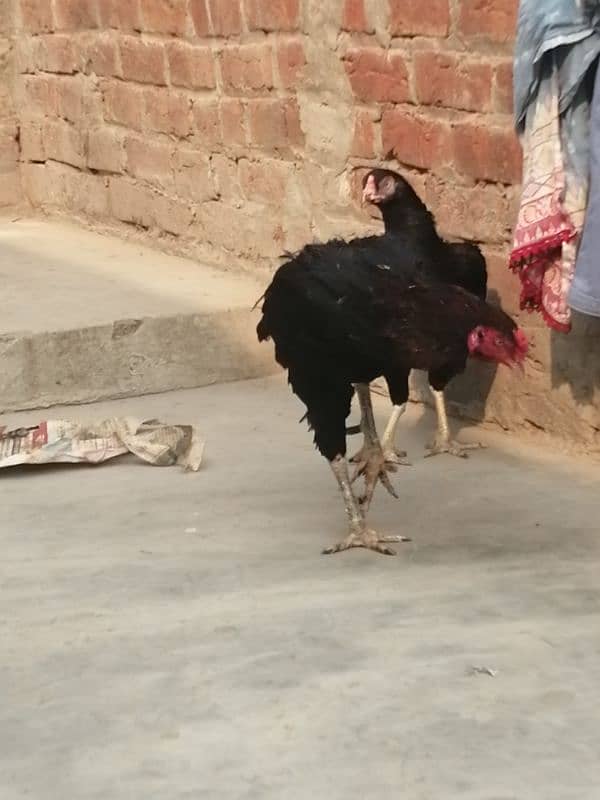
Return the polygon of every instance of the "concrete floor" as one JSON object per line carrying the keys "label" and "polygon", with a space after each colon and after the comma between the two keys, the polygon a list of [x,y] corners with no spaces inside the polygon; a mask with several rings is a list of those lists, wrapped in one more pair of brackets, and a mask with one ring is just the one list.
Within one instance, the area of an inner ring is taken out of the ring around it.
{"label": "concrete floor", "polygon": [[[362,551],[322,558],[320,548],[344,534],[343,510],[334,482],[299,419],[303,410],[280,379],[234,384],[68,410],[71,416],[89,418],[122,411],[199,424],[207,440],[205,467],[196,475],[149,467],[128,459],[98,468],[58,468],[4,472],[0,482],[2,569],[0,617],[0,795],[3,800],[180,800],[282,800],[596,800],[600,795],[600,717],[596,703],[600,674],[600,536],[598,532],[598,467],[534,450],[501,436],[466,462],[445,457],[424,461],[420,455],[432,422],[416,406],[402,424],[402,438],[415,464],[396,476],[400,502],[378,492],[370,521],[382,531],[410,533],[414,539],[393,559]],[[32,412],[2,419],[8,423],[37,420]],[[473,666],[491,668],[497,675],[472,674]]]}

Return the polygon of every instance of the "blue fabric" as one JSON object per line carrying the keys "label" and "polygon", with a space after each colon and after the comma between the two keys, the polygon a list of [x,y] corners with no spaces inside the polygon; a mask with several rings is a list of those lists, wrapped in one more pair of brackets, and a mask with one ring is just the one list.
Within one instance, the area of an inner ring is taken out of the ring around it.
{"label": "blue fabric", "polygon": [[518,27],[514,58],[514,99],[516,123],[519,132],[523,131],[527,109],[536,98],[542,74],[545,55],[554,52],[559,69],[559,112],[564,112],[571,104],[587,71],[600,52],[600,0],[521,0],[519,8]]}
{"label": "blue fabric", "polygon": [[593,316],[600,316],[600,80],[596,80],[592,108],[590,147],[590,190],[584,228],[573,281],[569,297],[569,303],[572,309]]}

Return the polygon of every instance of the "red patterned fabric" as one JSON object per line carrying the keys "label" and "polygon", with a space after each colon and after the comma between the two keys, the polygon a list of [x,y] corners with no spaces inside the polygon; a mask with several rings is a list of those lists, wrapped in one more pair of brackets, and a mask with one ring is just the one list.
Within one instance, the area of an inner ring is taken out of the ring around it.
{"label": "red patterned fabric", "polygon": [[568,304],[568,295],[574,272],[576,253],[575,241],[578,236],[581,199],[569,192],[564,168],[559,125],[557,80],[553,79],[549,91],[539,93],[535,108],[530,111],[523,138],[524,160],[523,190],[510,261],[511,268],[519,275],[521,282],[521,308],[540,312],[548,325],[557,330],[565,332],[570,331],[570,310]]}

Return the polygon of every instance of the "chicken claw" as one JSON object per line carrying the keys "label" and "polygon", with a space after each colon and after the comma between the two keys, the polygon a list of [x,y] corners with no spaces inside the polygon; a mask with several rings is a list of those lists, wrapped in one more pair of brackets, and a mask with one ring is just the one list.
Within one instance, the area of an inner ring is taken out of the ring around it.
{"label": "chicken claw", "polygon": [[363,460],[358,464],[354,475],[351,481],[353,484],[359,477],[363,476],[365,480],[365,493],[359,498],[359,502],[364,512],[369,509],[376,486],[379,481],[394,498],[399,499],[397,494],[388,476],[388,472],[393,472],[397,471],[397,466],[392,463],[388,463],[382,449],[376,446],[365,449],[363,456]]}
{"label": "chicken claw", "polygon": [[485,445],[478,443],[462,443],[443,437],[436,437],[435,441],[427,446],[426,450],[425,459],[433,456],[446,453],[457,457],[465,459],[469,457],[469,451],[480,449],[485,449]]}
{"label": "chicken claw", "polygon": [[[386,465],[397,466],[412,466],[411,462],[407,461],[407,452],[402,450],[393,448],[387,449],[384,448],[384,456]],[[367,459],[366,452],[368,448],[367,445],[363,445],[363,447],[348,460],[354,464],[363,464]]]}
{"label": "chicken claw", "polygon": [[349,535],[342,541],[330,547],[324,549],[322,553],[327,555],[342,552],[349,549],[356,548],[365,548],[382,554],[391,556],[396,555],[396,551],[386,545],[389,543],[398,543],[411,541],[409,538],[401,536],[380,536],[374,531],[365,526],[358,529],[351,528]]}

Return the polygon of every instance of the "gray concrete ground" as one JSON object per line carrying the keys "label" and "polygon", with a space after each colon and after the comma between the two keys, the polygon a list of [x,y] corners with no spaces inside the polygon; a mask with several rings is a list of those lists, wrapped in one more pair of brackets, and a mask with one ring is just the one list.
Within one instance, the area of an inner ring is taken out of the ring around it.
{"label": "gray concrete ground", "polygon": [[254,334],[257,318],[251,308],[265,289],[264,282],[239,273],[231,274],[112,237],[96,234],[59,221],[0,217],[0,279],[2,287],[2,314],[0,318],[0,410],[38,408],[64,402],[84,402],[199,386],[221,381],[264,376],[271,373],[273,362]]}
{"label": "gray concrete ground", "polygon": [[[333,480],[299,419],[302,409],[279,377],[54,412],[89,419],[118,411],[199,424],[207,440],[206,463],[198,475],[149,467],[128,458],[100,468],[69,467],[6,472],[0,476],[2,568],[0,688],[0,795],[3,800],[178,800],[182,798],[281,800],[596,800],[600,795],[600,714],[596,700],[600,678],[600,536],[598,532],[598,466],[535,450],[499,435],[490,447],[465,462],[445,456],[425,461],[420,456],[433,420],[415,406],[402,424],[402,438],[415,464],[395,477],[401,500],[377,493],[371,523],[383,531],[409,533],[413,538],[394,559],[360,551],[322,558],[320,548],[344,534],[343,510]],[[38,420],[37,412],[5,417],[8,423]],[[496,676],[471,673],[472,666],[492,669]]]}

